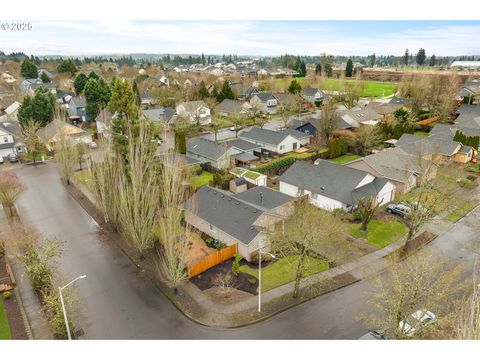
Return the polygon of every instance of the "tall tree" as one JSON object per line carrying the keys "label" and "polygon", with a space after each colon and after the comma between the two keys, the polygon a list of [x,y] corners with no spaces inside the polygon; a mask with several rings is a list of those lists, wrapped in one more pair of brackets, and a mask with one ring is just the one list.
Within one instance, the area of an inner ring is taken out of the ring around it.
{"label": "tall tree", "polygon": [[5,209],[9,209],[10,216],[12,217],[15,215],[14,206],[15,202],[18,197],[25,189],[24,185],[20,181],[17,176],[13,171],[2,171],[0,178],[0,202]]}
{"label": "tall tree", "polygon": [[409,63],[409,59],[410,55],[409,53],[409,49],[406,49],[403,57],[403,62],[406,67]]}
{"label": "tall tree", "polygon": [[37,134],[41,124],[33,120],[31,120],[24,124],[22,132],[23,132],[25,145],[32,159],[34,165],[42,152],[45,148],[45,146]]}
{"label": "tall tree", "polygon": [[77,95],[81,94],[83,91],[85,87],[87,80],[88,80],[87,75],[86,75],[83,73],[79,73],[76,77],[74,81],[74,88]]}
{"label": "tall tree", "polygon": [[65,181],[67,185],[70,185],[71,180],[75,171],[75,166],[77,162],[78,157],[77,153],[77,149],[73,140],[69,136],[65,130],[65,124],[57,115],[55,120],[55,125],[58,132],[58,138],[55,145],[55,157],[61,177]]}
{"label": "tall tree", "polygon": [[292,94],[297,94],[301,92],[302,88],[299,82],[295,79],[293,79],[290,84],[288,88],[288,92]]}
{"label": "tall tree", "polygon": [[228,80],[225,79],[222,86],[221,90],[217,99],[220,102],[224,100],[225,99],[235,99],[235,96],[232,89],[231,88],[229,83]]}
{"label": "tall tree", "polygon": [[429,65],[430,67],[434,67],[436,64],[436,57],[434,53],[430,58],[429,61]]}
{"label": "tall tree", "polygon": [[46,83],[50,83],[50,79],[46,73],[44,72],[42,72],[40,76],[40,78],[44,84]]}
{"label": "tall tree", "polygon": [[28,122],[33,120],[39,122],[42,127],[52,121],[54,113],[56,100],[53,94],[48,89],[38,88],[33,96],[27,95],[18,110],[18,119],[23,127]]}
{"label": "tall tree", "polygon": [[26,58],[22,63],[20,69],[22,77],[26,78],[26,79],[30,78],[35,79],[33,78],[38,78],[38,69],[36,65]]}
{"label": "tall tree", "polygon": [[86,102],[86,112],[87,116],[90,120],[94,120],[97,116],[102,108],[106,107],[110,100],[111,94],[111,90],[109,85],[101,78],[96,79],[96,75],[91,77],[87,80],[85,86],[84,91]]}
{"label": "tall tree", "polygon": [[346,77],[352,77],[353,75],[353,62],[351,58],[349,58],[346,65],[345,74]]}
{"label": "tall tree", "polygon": [[320,76],[321,74],[322,76],[322,67],[321,63],[317,63],[315,67],[315,74]]}
{"label": "tall tree", "polygon": [[374,67],[376,60],[376,56],[374,52],[370,57],[370,67]]}
{"label": "tall tree", "polygon": [[135,102],[138,107],[140,107],[141,103],[141,99],[140,92],[138,88],[138,85],[136,81],[133,81],[133,85],[132,88],[135,98]]}
{"label": "tall tree", "polygon": [[68,73],[72,76],[74,76],[77,71],[76,65],[72,59],[67,59],[69,60],[64,60],[58,65],[57,70],[60,73]]}
{"label": "tall tree", "polygon": [[369,198],[362,198],[358,199],[357,208],[356,210],[360,217],[361,223],[360,231],[366,232],[368,228],[368,225],[373,218],[380,205],[380,203],[375,204],[374,197],[370,196]]}
{"label": "tall tree", "polygon": [[205,82],[202,80],[201,80],[199,85],[198,92],[198,97],[202,100],[204,100],[210,96],[210,95],[207,88],[206,87]]}
{"label": "tall tree", "polygon": [[416,63],[420,66],[422,66],[425,62],[426,58],[426,54],[425,49],[421,48],[416,55]]}
{"label": "tall tree", "polygon": [[324,144],[328,144],[328,143],[333,132],[337,127],[337,112],[336,107],[334,102],[327,102],[322,106],[320,119],[318,121],[318,127],[317,131],[319,138],[319,143]]}

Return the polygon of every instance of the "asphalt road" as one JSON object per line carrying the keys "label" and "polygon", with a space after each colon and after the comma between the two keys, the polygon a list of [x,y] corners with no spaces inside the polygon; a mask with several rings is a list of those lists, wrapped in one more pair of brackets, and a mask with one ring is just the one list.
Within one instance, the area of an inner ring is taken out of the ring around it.
{"label": "asphalt road", "polygon": [[[16,171],[27,188],[18,201],[18,208],[24,220],[35,225],[44,234],[56,237],[65,243],[60,266],[69,279],[85,273],[88,278],[78,281],[77,292],[80,302],[80,314],[76,328],[83,328],[86,339],[355,339],[364,334],[365,328],[359,319],[359,314],[368,310],[365,301],[373,290],[372,282],[365,280],[310,301],[257,324],[237,329],[214,329],[199,325],[184,317],[130,261],[113,242],[102,237],[97,224],[69,194],[60,182],[54,162],[36,167],[25,167]],[[472,256],[469,247],[470,242],[478,233],[477,223],[480,216],[479,210],[434,241],[430,247],[437,251],[446,251],[452,260],[471,263]]]}

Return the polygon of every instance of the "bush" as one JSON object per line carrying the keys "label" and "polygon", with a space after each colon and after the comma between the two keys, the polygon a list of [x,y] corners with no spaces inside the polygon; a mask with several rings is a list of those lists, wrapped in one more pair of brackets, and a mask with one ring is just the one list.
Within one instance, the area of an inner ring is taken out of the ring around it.
{"label": "bush", "polygon": [[247,281],[251,284],[253,285],[257,284],[258,281],[257,280],[255,277],[249,277]]}
{"label": "bush", "polygon": [[[258,265],[259,261],[258,251],[256,251],[251,254],[250,263]],[[270,255],[262,253],[262,263],[267,263],[271,261],[272,259],[272,257]]]}
{"label": "bush", "polygon": [[286,157],[275,160],[272,161],[268,163],[257,167],[258,168],[252,169],[263,174],[274,175],[278,175],[283,172],[291,166],[296,160],[295,158],[288,156]]}
{"label": "bush", "polygon": [[[61,304],[59,296],[58,291],[45,291],[42,298],[43,302],[44,312],[51,329],[56,337],[66,339],[67,335],[66,327]],[[68,291],[62,292],[65,305],[67,307],[73,303]],[[68,318],[70,328],[71,332],[74,328],[74,325],[72,321],[72,315],[70,311]]]}
{"label": "bush", "polygon": [[219,240],[214,240],[213,244],[215,249],[218,250],[220,250],[225,248],[228,246],[225,243]]}
{"label": "bush", "polygon": [[465,178],[463,178],[458,181],[458,182],[461,187],[466,187],[464,188],[470,189],[474,188],[476,185],[473,181]]}
{"label": "bush", "polygon": [[195,164],[192,168],[192,175],[194,175],[198,176],[202,174],[203,173],[203,169],[202,168],[199,164]]}
{"label": "bush", "polygon": [[9,291],[5,291],[3,294],[4,299],[10,299],[12,295],[13,294]]}
{"label": "bush", "polygon": [[329,158],[333,159],[346,154],[348,149],[348,142],[347,138],[343,137],[339,137],[331,140],[328,146],[329,156]]}
{"label": "bush", "polygon": [[235,277],[237,277],[240,273],[240,267],[239,263],[243,258],[244,257],[237,253],[234,258],[234,260],[232,264],[232,271]]}

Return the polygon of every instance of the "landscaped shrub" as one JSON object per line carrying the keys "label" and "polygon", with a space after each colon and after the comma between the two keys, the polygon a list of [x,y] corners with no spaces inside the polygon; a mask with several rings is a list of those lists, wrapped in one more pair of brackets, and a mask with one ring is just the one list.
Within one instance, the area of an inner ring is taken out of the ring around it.
{"label": "landscaped shrub", "polygon": [[[259,262],[259,260],[258,251],[254,251],[250,256],[250,263],[254,264],[258,264]],[[270,262],[272,259],[272,257],[270,255],[262,253],[261,260],[262,258],[262,264]]]}
{"label": "landscaped shrub", "polygon": [[272,161],[266,164],[259,166],[256,168],[254,170],[263,174],[272,175],[278,175],[282,173],[292,165],[296,160],[295,158],[289,156],[275,160]]}
{"label": "landscaped shrub", "polygon": [[214,246],[216,250],[220,250],[225,248],[228,246],[225,243],[219,240],[214,240]]}
{"label": "landscaped shrub", "polygon": [[251,277],[247,280],[250,284],[254,285],[258,283],[256,282],[258,282],[256,278],[252,277]]}
{"label": "landscaped shrub", "polygon": [[203,170],[201,166],[199,165],[201,164],[195,164],[191,169],[191,173],[194,175],[198,176],[202,174]]}
{"label": "landscaped shrub", "polygon": [[336,158],[338,157],[346,154],[348,149],[348,142],[347,138],[343,137],[339,137],[331,140],[328,146],[329,156],[329,158]]}
{"label": "landscaped shrub", "polygon": [[232,271],[234,275],[235,276],[237,277],[240,273],[240,267],[239,263],[243,258],[244,257],[237,253],[234,257],[234,260],[232,264]]}
{"label": "landscaped shrub", "polygon": [[5,291],[3,294],[4,299],[10,299],[12,295],[10,291]]}
{"label": "landscaped shrub", "polygon": [[466,178],[462,178],[461,180],[460,178],[459,185],[462,187],[464,187],[468,189],[472,189],[472,188],[476,187],[476,183],[471,180],[470,180]]}

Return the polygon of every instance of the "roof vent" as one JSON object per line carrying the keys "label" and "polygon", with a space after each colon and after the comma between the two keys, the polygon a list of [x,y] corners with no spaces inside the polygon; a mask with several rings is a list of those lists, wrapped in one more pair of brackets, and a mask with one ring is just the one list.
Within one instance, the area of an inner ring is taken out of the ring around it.
{"label": "roof vent", "polygon": [[240,205],[240,202],[238,201],[237,200],[236,205]]}
{"label": "roof vent", "polygon": [[221,194],[221,198],[224,198],[225,195],[223,194]]}
{"label": "roof vent", "polygon": [[217,191],[215,190],[212,192],[215,194],[217,194]]}
{"label": "roof vent", "polygon": [[320,189],[322,192],[325,191],[325,187],[323,186],[321,186]]}
{"label": "roof vent", "polygon": [[228,197],[228,201],[232,201],[232,198]]}

